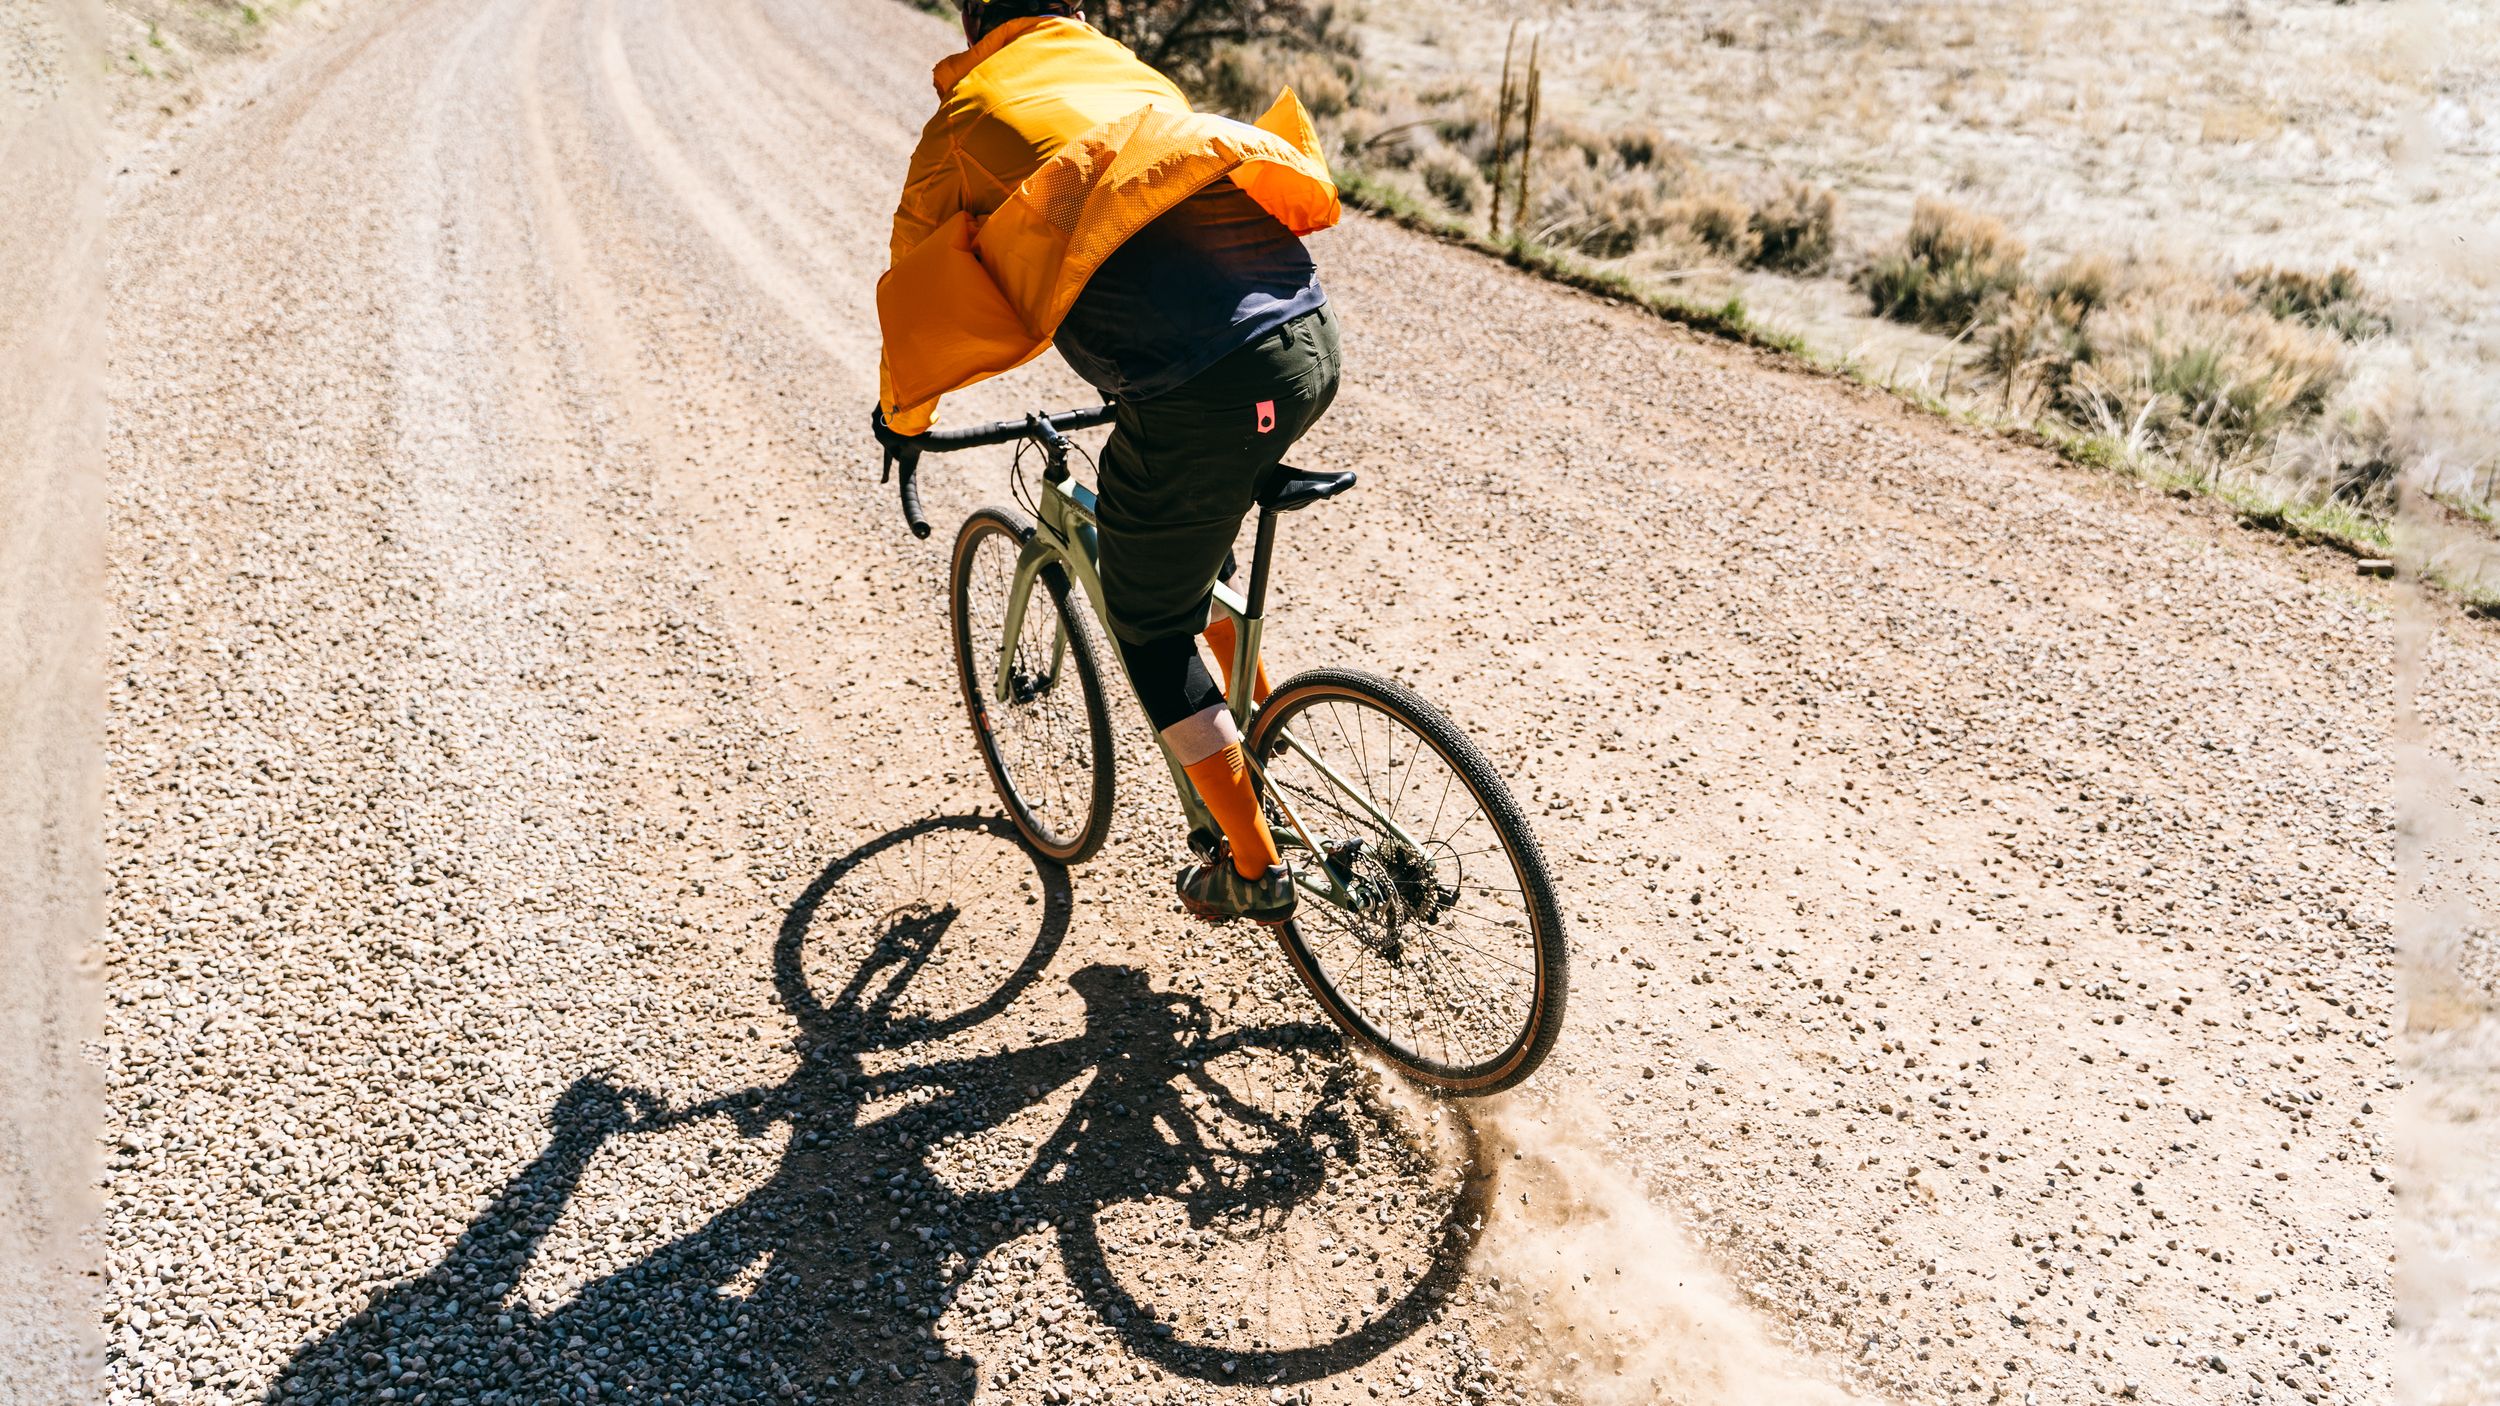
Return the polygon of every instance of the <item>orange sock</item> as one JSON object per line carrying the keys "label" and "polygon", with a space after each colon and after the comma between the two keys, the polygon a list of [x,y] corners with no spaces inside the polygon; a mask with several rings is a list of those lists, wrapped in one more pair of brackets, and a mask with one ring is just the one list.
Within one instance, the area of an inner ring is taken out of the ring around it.
{"label": "orange sock", "polygon": [[[1222,673],[1226,698],[1231,697],[1234,656],[1238,633],[1235,621],[1231,617],[1219,615],[1212,619],[1204,632],[1204,637],[1212,648]],[[1263,658],[1257,667],[1252,697],[1254,703],[1263,703],[1271,692]]]}
{"label": "orange sock", "polygon": [[1230,843],[1235,870],[1245,878],[1257,878],[1282,860],[1257,800],[1241,745],[1234,742],[1184,770],[1215,818]]}

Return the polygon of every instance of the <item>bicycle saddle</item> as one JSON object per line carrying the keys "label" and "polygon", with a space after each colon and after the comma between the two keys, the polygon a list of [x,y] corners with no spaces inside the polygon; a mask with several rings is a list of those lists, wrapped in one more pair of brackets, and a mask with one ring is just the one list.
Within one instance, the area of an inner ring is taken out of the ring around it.
{"label": "bicycle saddle", "polygon": [[1357,478],[1355,472],[1316,473],[1279,465],[1279,477],[1259,493],[1256,500],[1263,509],[1279,513],[1292,511],[1338,495],[1353,487]]}

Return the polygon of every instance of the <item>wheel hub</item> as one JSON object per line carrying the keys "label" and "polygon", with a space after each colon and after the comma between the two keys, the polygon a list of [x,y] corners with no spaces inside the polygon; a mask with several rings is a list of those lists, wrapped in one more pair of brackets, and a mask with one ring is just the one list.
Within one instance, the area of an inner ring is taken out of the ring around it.
{"label": "wheel hub", "polygon": [[1433,924],[1456,903],[1460,890],[1454,885],[1444,883],[1432,858],[1401,842],[1381,845],[1360,837],[1323,845],[1328,867],[1350,896],[1352,911],[1372,921],[1367,941],[1380,955],[1396,961],[1402,953],[1404,930],[1409,923]]}

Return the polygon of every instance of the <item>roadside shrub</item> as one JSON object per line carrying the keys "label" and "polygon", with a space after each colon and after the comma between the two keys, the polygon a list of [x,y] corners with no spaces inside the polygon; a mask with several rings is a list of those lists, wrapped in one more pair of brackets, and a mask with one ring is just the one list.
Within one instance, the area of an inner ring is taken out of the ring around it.
{"label": "roadside shrub", "polygon": [[1749,220],[1754,246],[1750,260],[1754,265],[1779,272],[1801,274],[1817,272],[1829,264],[1835,241],[1836,201],[1830,190],[1789,179],[1768,199],[1751,212]]}
{"label": "roadside shrub", "polygon": [[1271,42],[1351,56],[1357,51],[1348,18],[1332,3],[1311,4],[1304,0],[1100,0],[1087,8],[1090,21],[1105,34],[1128,46],[1149,64],[1168,72],[1205,71],[1233,46]]}
{"label": "roadside shrub", "polygon": [[1598,164],[1587,149],[1573,144],[1540,150],[1532,185],[1534,216],[1524,227],[1532,235],[1599,259],[1618,259],[1631,254],[1666,230],[1677,193],[1653,171],[1629,172],[1612,162]]}
{"label": "roadside shrub", "polygon": [[1490,186],[1477,166],[1463,155],[1444,146],[1435,146],[1413,161],[1413,169],[1432,196],[1451,211],[1464,215],[1473,215],[1485,206]]}
{"label": "roadside shrub", "polygon": [[1433,121],[1432,130],[1441,140],[1465,152],[1474,153],[1479,146],[1479,131],[1485,130],[1474,112],[1462,110],[1457,112],[1440,114]]}
{"label": "roadside shrub", "polygon": [[2064,260],[2041,281],[2040,290],[2049,302],[2060,310],[2067,320],[2079,324],[2085,315],[2108,303],[2120,280],[2116,267],[2107,257],[2095,254],[2083,254]]}
{"label": "roadside shrub", "polygon": [[2034,402],[2053,403],[2066,392],[2073,379],[2076,366],[2087,358],[2088,348],[2081,326],[2089,310],[2042,287],[2027,285],[2016,288],[2001,313],[1980,338],[1979,367],[2002,384],[2006,411],[2026,411]]}
{"label": "roadside shrub", "polygon": [[2070,404],[2094,420],[2147,423],[2154,434],[2179,448],[2225,461],[2239,457],[2302,418],[2316,416],[2343,377],[2341,345],[2333,334],[2275,317],[2222,290],[2202,298],[2127,297],[2089,314],[2082,325],[2083,351],[2065,390]]}
{"label": "roadside shrub", "polygon": [[1740,265],[1756,262],[1760,249],[1760,237],[1753,224],[1755,212],[1738,198],[1723,191],[1702,191],[1683,198],[1672,208],[1671,219],[1691,232],[1698,242],[1714,254]]}
{"label": "roadside shrub", "polygon": [[1386,165],[1402,168],[1411,167],[1424,153],[1444,146],[1436,134],[1432,120],[1405,103],[1373,104],[1354,107],[1329,126],[1339,150],[1351,161],[1371,168]]}
{"label": "roadside shrub", "polygon": [[2278,485],[2309,501],[2337,501],[2383,517],[2396,513],[2403,492],[2419,493],[2489,522],[2500,517],[2500,412],[2474,368],[2453,365],[2422,367],[2401,353],[2379,355],[2353,373],[2314,424],[2286,435],[2272,465]]}
{"label": "roadside shrub", "polygon": [[1878,260],[1860,278],[1877,314],[1950,332],[1961,332],[2010,295],[2021,280],[2026,247],[1997,220],[1924,196],[1915,205],[1911,223],[1900,248]]}
{"label": "roadside shrub", "polygon": [[1283,83],[1267,85],[1265,101],[1244,105],[1244,111],[1263,111],[1267,103],[1273,102],[1277,88],[1291,86],[1305,107],[1316,118],[1334,117],[1345,112],[1351,104],[1356,78],[1344,61],[1306,54],[1295,56],[1295,61],[1286,66]]}
{"label": "roadside shrub", "polygon": [[[1536,145],[1540,153],[1551,151],[1558,155],[1576,151],[1587,165],[1597,169],[1620,168],[1624,165],[1613,140],[1606,134],[1577,123],[1546,117],[1540,119],[1535,135]],[[1514,118],[1514,140],[1520,135]]]}
{"label": "roadside shrub", "polygon": [[2398,452],[2382,424],[2358,420],[2324,423],[2306,432],[2285,436],[2275,468],[2275,477],[2296,495],[2307,501],[2340,503],[2382,516],[2392,516],[2397,507],[2398,488],[2407,460]]}
{"label": "roadside shrub", "polygon": [[1314,116],[1329,120],[1355,107],[1362,84],[1358,45],[1348,15],[1335,4],[1295,0],[1101,0],[1088,8],[1089,18],[1099,30],[1129,46],[1147,63],[1166,72],[1207,106],[1235,117],[1250,118],[1265,110],[1280,87],[1291,86]]}
{"label": "roadside shrub", "polygon": [[2066,394],[2077,366],[2090,358],[2090,346],[2083,329],[2090,314],[2109,303],[2120,285],[2120,272],[2110,260],[2097,254],[2070,257],[2037,282],[2019,285],[1978,337],[1981,370],[2003,384],[2006,410],[2025,410],[2036,400],[2053,404]]}
{"label": "roadside shrub", "polygon": [[1231,45],[1217,53],[1198,70],[1190,86],[1206,106],[1247,121],[1265,111],[1282,87],[1290,87],[1316,119],[1334,119],[1347,114],[1354,104],[1359,71],[1351,59],[1341,54],[1273,43]]}
{"label": "roadside shrub", "polygon": [[[1464,88],[1444,89],[1423,100],[1432,117],[1433,134],[1468,157],[1482,169],[1490,169],[1498,123],[1498,97],[1484,85],[1472,85]],[[1509,136],[1514,143],[1518,138],[1516,118]]]}
{"label": "roadside shrub", "polygon": [[1685,154],[1661,141],[1635,143],[1636,164],[1611,140],[1582,128],[1559,126],[1551,143],[1540,127],[1532,191],[1535,217],[1524,225],[1528,234],[1599,260],[1620,260],[1644,251],[1668,251],[1679,268],[1706,257],[1743,265],[1757,260],[1761,242],[1750,204],[1706,178]]}
{"label": "roadside shrub", "polygon": [[2240,272],[2235,285],[2278,318],[2325,328],[2352,342],[2385,334],[2390,328],[2389,319],[2366,292],[2355,269],[2342,265],[2323,275],[2271,266],[2262,266]]}
{"label": "roadside shrub", "polygon": [[1655,125],[1641,125],[1617,130],[1611,138],[1611,145],[1617,158],[1627,167],[1642,168],[1657,164],[1662,158],[1675,155],[1675,149]]}

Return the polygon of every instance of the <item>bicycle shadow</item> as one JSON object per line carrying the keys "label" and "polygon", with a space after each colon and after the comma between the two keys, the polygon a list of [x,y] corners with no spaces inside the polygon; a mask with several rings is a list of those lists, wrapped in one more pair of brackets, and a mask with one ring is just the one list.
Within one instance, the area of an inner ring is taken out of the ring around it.
{"label": "bicycle shadow", "polygon": [[[392,1287],[288,1361],[267,1401],[587,1402],[620,1399],[970,1402],[983,1374],[1047,1371],[1086,1340],[1042,1339],[1046,1285],[981,1273],[1002,1247],[1051,1240],[1080,1305],[1133,1357],[1177,1376],[1267,1385],[1308,1381],[1361,1365],[1415,1333],[1460,1278],[1492,1195],[1463,1107],[1411,1104],[1345,1059],[1333,1028],[1286,1023],[1215,1035],[1205,1005],[1127,966],[1092,963],[1070,974],[1055,1009],[1043,978],[1066,938],[1072,905],[1066,873],[1026,852],[1001,820],[943,815],[892,831],[828,865],[788,909],[774,952],[775,987],[800,1029],[792,1076],[671,1111],[650,1094],[583,1077],[557,1099],[545,1148],[508,1181],[431,1271]],[[751,1139],[786,1126],[788,1139],[768,1178],[733,1204],[541,1312],[516,1291],[604,1147],[721,1118]],[[1368,1179],[1431,1211],[1407,1231],[1386,1231],[1388,1193],[1348,1208],[1331,1179]],[[1075,1034],[1011,1044],[997,1019],[1017,1007],[1047,1019],[1078,1015]],[[1224,1280],[1225,1260],[1260,1258],[1248,1290]],[[1024,945],[1020,961],[998,977],[1001,928]],[[829,1000],[812,978],[848,961],[852,967]],[[991,1363],[948,1343],[992,1344]],[[1346,1264],[1359,1233],[1373,1260]]]}

